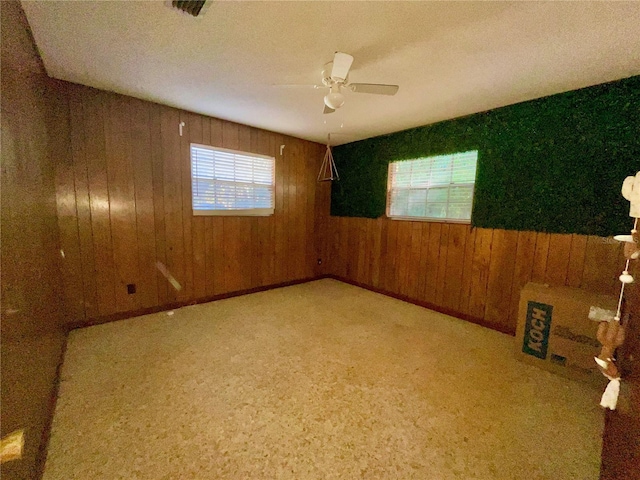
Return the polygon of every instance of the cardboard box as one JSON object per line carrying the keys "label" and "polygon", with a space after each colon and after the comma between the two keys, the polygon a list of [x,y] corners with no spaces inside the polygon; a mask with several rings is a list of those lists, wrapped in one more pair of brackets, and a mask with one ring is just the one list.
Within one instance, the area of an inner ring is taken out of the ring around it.
{"label": "cardboard box", "polygon": [[612,310],[617,308],[617,299],[611,296],[596,294],[579,289],[567,287],[554,287],[529,282],[521,291],[515,349],[516,355],[519,360],[569,378],[589,383],[598,387],[605,387],[607,380],[598,369],[593,358],[599,354],[601,346],[596,337],[598,322],[588,319],[591,306]]}

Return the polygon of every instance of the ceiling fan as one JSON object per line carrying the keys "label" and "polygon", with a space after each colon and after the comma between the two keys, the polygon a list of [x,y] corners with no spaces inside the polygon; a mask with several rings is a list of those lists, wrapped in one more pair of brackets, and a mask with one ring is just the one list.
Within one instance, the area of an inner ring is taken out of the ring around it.
{"label": "ceiling fan", "polygon": [[314,88],[329,88],[329,92],[324,98],[324,114],[332,113],[343,105],[346,100],[341,90],[346,89],[356,93],[364,93],[386,95],[395,95],[399,89],[398,85],[375,84],[365,83],[350,83],[348,77],[350,69],[354,59],[351,55],[341,52],[335,52],[333,61],[326,64],[323,69],[322,76],[322,85],[315,85]]}

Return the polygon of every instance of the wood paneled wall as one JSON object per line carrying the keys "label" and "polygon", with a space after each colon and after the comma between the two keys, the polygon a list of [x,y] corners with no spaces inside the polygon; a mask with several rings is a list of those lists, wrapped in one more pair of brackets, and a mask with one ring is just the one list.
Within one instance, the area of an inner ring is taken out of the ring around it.
{"label": "wood paneled wall", "polygon": [[1,176],[2,203],[1,208],[1,338],[1,436],[22,428],[26,432],[23,459],[2,464],[0,471],[3,480],[39,478],[55,394],[55,381],[66,338],[62,323],[59,253],[55,203],[54,166],[59,155],[64,155],[68,145],[68,135],[57,113],[64,100],[45,73],[35,48],[24,14],[18,1],[1,1],[0,5],[1,57],[1,129],[2,133]]}
{"label": "wood paneled wall", "polygon": [[619,287],[617,277],[624,260],[619,242],[600,237],[472,228],[468,225],[390,220],[386,218],[372,219],[340,217],[328,217],[326,260],[322,272],[431,306],[441,311],[473,320],[504,332],[515,334],[520,289],[529,281],[586,288],[598,292],[614,294]]}
{"label": "wood paneled wall", "polygon": [[[65,253],[64,270],[65,289],[76,319],[90,320],[179,303],[186,303],[224,294],[314,277],[316,272],[315,212],[328,210],[328,194],[318,194],[316,178],[324,152],[321,145],[120,95],[69,84],[68,102],[71,138],[70,161],[59,164],[57,171],[58,214],[62,247]],[[276,211],[268,217],[205,217],[192,215],[189,147],[191,142],[274,156],[276,160]],[[162,262],[183,287],[176,291],[156,267],[156,261]],[[127,294],[127,284],[136,284],[136,294]],[[183,135],[178,134],[180,122],[184,122]],[[280,145],[285,145],[281,156]]]}

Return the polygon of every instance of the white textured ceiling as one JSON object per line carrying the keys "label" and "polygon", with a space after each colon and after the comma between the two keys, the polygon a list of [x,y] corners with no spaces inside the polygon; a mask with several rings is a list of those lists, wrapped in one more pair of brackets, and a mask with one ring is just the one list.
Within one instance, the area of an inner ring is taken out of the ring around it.
{"label": "white textured ceiling", "polygon": [[[22,1],[47,71],[50,76],[324,143],[328,132],[341,132],[332,138],[332,143],[339,144],[414,127],[561,92],[640,74],[640,2],[265,2],[231,2],[214,0],[204,15],[197,19],[169,8],[164,1]],[[401,89],[394,98],[347,92],[345,105],[332,115],[322,115],[324,91],[311,88],[273,86],[279,84],[319,84],[323,64],[331,60],[336,50],[355,56],[350,75],[351,82],[399,84]]]}

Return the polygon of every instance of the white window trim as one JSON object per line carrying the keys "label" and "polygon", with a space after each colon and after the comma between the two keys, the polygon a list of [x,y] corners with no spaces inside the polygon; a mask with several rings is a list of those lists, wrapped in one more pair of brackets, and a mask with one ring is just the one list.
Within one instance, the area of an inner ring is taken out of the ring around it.
{"label": "white window trim", "polygon": [[274,208],[258,208],[254,209],[240,209],[218,210],[193,210],[193,216],[269,216],[274,214]]}
{"label": "white window trim", "polygon": [[267,155],[250,152],[238,150],[219,147],[211,145],[201,144],[196,143],[191,141],[190,146],[193,146],[213,150],[226,152],[236,154],[254,157],[272,160],[276,160],[274,156]]}
{"label": "white window trim", "polygon": [[[394,163],[403,161],[404,160],[389,161],[388,168],[388,174],[385,216],[391,220],[428,222],[435,223],[471,224],[471,218],[467,219],[446,218],[438,217],[414,216],[390,215],[391,203],[391,191],[392,191],[390,179],[392,174],[392,167]],[[472,183],[451,183],[448,185],[465,186],[472,186],[472,191],[471,211],[472,213],[475,199],[475,181]],[[418,190],[421,188],[406,188],[406,190]],[[476,157],[476,175],[477,173],[477,155]],[[442,185],[432,187],[435,188],[442,187]],[[418,158],[414,159],[410,159],[407,161],[420,159]],[[429,188],[424,188],[425,190],[429,190]],[[430,158],[428,157],[419,157],[422,158]],[[462,154],[466,152],[458,152]],[[447,206],[449,202],[447,199]]]}
{"label": "white window trim", "polygon": [[193,165],[191,155],[191,147],[194,147],[240,155],[271,160],[273,165],[273,183],[272,187],[273,193],[273,208],[234,209],[193,209],[193,190],[191,194],[192,208],[192,216],[272,216],[275,212],[276,178],[276,166],[275,157],[256,153],[224,148],[215,146],[196,143],[190,143],[189,154],[191,182],[193,183]]}
{"label": "white window trim", "polygon": [[399,216],[392,216],[386,215],[390,220],[411,221],[418,222],[441,223],[469,224],[471,223],[470,219],[451,219],[436,217],[421,217]]}

